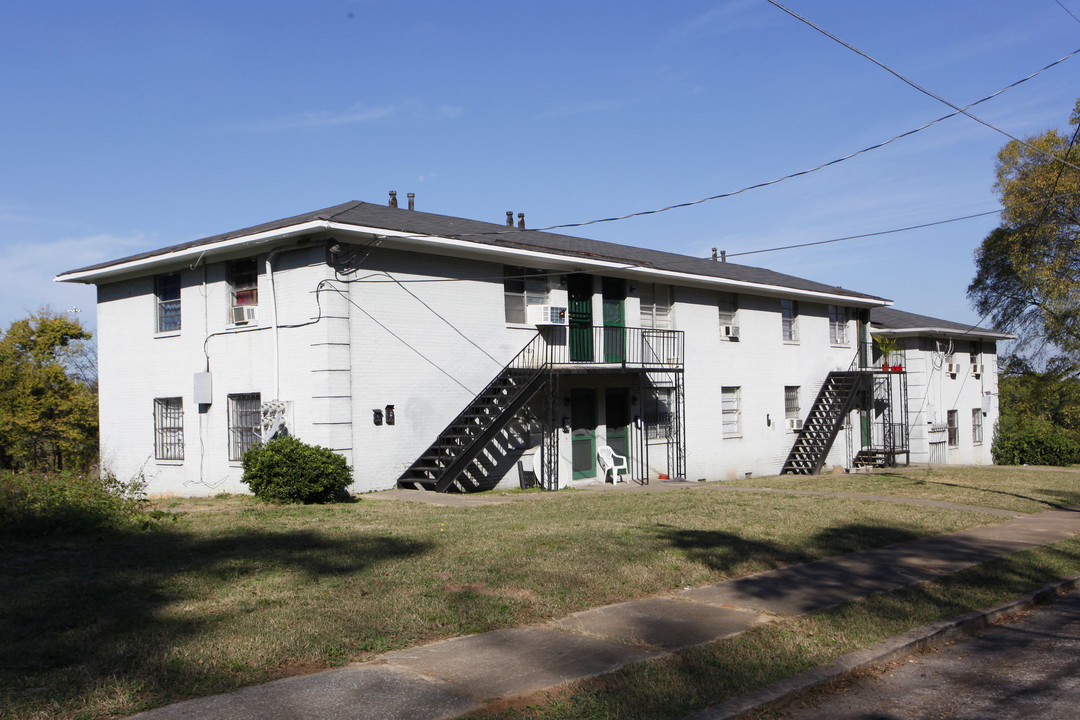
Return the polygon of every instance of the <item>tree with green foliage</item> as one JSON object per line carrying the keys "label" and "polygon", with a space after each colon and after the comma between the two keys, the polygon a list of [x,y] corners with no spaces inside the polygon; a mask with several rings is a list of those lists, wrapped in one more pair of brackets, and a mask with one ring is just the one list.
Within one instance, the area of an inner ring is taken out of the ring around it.
{"label": "tree with green foliage", "polygon": [[82,468],[91,464],[97,456],[98,415],[96,391],[86,380],[73,376],[86,367],[87,347],[91,334],[76,320],[43,308],[26,319],[14,322],[0,338],[0,466],[20,470],[43,471]]}
{"label": "tree with green foliage", "polygon": [[1021,358],[1012,357],[1003,365],[999,383],[999,399],[1001,414],[994,440],[993,453],[997,464],[1068,465],[1076,462],[1080,446],[1080,380],[1071,375],[1072,365],[1052,360],[1042,372],[1034,370],[1030,364]]}
{"label": "tree with green foliage", "polygon": [[[1069,118],[1073,129],[1069,134],[1053,130],[1021,141],[1009,141],[998,154],[995,189],[1003,205],[1002,224],[986,237],[976,254],[977,274],[968,289],[968,295],[979,314],[990,319],[995,329],[1015,333],[1020,337],[1012,352],[1045,359],[1054,355],[1076,358],[1080,350],[1080,161],[1080,147],[1076,146],[1080,125],[1080,100]],[[1073,359],[1073,372],[1080,368],[1080,363]]]}

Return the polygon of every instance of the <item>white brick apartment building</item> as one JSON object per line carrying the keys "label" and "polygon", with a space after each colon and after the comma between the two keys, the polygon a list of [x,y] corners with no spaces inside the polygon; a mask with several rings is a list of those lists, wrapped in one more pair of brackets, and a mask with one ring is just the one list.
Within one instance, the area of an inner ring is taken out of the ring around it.
{"label": "white brick apartment building", "polygon": [[[350,203],[64,273],[57,279],[97,285],[102,462],[121,477],[144,473],[154,494],[200,495],[242,491],[240,459],[246,448],[279,427],[307,442],[333,448],[353,465],[355,493],[397,486],[444,490],[483,490],[501,482],[534,481],[549,489],[605,479],[596,454],[605,445],[628,458],[628,476],[640,482],[660,476],[721,480],[856,464],[925,461],[989,463],[989,439],[997,417],[995,342],[1008,336],[890,310],[885,299],[762,269],[559,235],[375,204]],[[907,347],[904,371],[876,369],[870,332],[898,337]],[[936,444],[945,426],[945,454]]]}

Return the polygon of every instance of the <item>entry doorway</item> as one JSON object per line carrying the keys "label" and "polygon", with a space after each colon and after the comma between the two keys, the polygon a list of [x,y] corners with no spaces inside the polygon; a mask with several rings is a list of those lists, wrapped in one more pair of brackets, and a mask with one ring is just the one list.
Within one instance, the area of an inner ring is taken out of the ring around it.
{"label": "entry doorway", "polygon": [[630,422],[629,391],[625,388],[607,388],[605,392],[605,418],[607,445],[617,454],[630,458],[630,447],[629,428]]}
{"label": "entry doorway", "polygon": [[571,391],[571,439],[572,473],[573,479],[595,478],[597,472],[596,467],[596,391],[590,388],[576,389]]}

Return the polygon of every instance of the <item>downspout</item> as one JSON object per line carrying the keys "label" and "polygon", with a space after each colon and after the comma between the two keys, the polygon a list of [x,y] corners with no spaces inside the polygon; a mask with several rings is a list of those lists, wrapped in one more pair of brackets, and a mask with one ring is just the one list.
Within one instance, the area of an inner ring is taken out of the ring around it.
{"label": "downspout", "polygon": [[273,271],[273,262],[276,256],[286,248],[279,248],[268,253],[265,264],[266,274],[269,282],[271,315],[272,337],[273,377],[273,399],[278,400],[280,395],[279,366],[279,328],[276,301],[276,290]]}

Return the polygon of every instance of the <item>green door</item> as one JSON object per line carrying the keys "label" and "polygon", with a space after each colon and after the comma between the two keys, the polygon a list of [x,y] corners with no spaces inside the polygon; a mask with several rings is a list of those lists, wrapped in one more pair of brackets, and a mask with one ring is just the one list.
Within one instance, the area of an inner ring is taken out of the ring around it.
{"label": "green door", "polygon": [[624,279],[610,278],[602,278],[602,285],[604,356],[604,361],[611,363],[620,363],[625,361],[625,324],[624,309],[626,294],[626,288]]}
{"label": "green door", "polygon": [[572,476],[575,479],[596,477],[596,442],[595,438],[596,416],[596,395],[593,389],[575,389],[571,391],[572,463]]}
{"label": "green door", "polygon": [[571,362],[593,362],[592,322],[592,276],[581,274],[571,274],[567,281],[569,313],[569,358]]}
{"label": "green door", "polygon": [[630,423],[629,410],[629,391],[625,388],[610,388],[605,391],[605,421],[607,437],[607,444],[613,449],[615,453],[629,458],[629,452],[630,448],[628,428]]}

